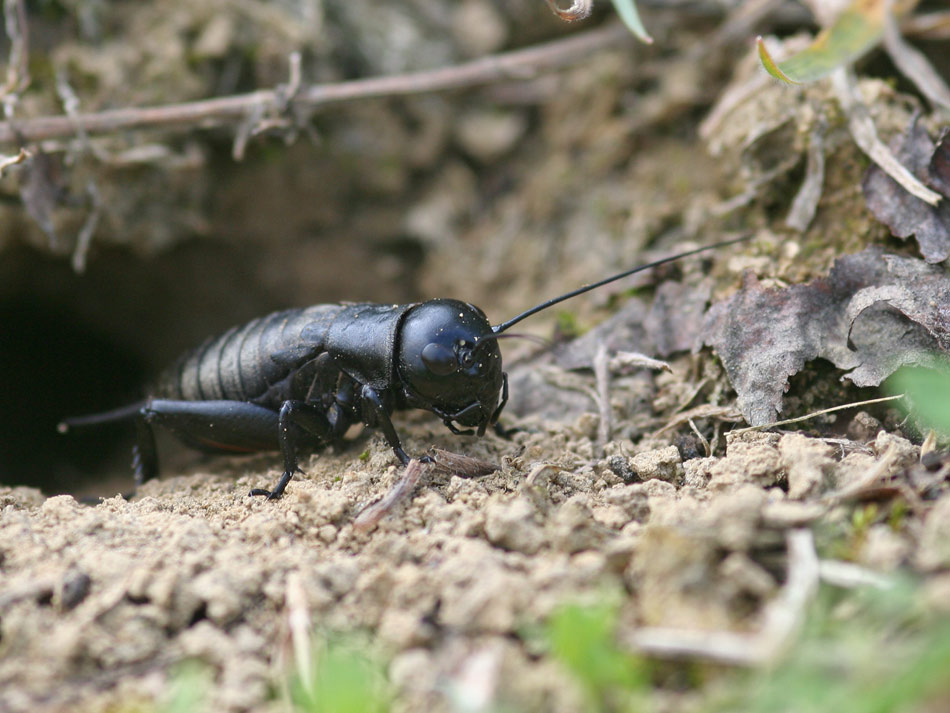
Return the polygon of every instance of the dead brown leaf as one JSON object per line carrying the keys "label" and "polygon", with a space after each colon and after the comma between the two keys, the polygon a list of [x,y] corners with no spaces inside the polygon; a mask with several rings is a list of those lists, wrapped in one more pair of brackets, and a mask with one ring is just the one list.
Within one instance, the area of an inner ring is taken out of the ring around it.
{"label": "dead brown leaf", "polygon": [[[932,206],[907,192],[877,166],[872,164],[863,181],[863,189],[868,207],[877,219],[887,225],[895,236],[905,239],[913,235],[917,238],[921,253],[927,262],[938,263],[950,258],[950,201],[942,200],[938,206]],[[950,199],[950,147],[948,143],[948,130],[944,129],[936,145],[915,117],[905,135],[892,142],[891,148],[901,162],[921,181],[944,196]]]}
{"label": "dead brown leaf", "polygon": [[859,386],[875,386],[904,364],[930,365],[936,353],[950,354],[950,277],[943,268],[912,258],[884,254],[877,248],[838,259],[827,277],[782,289],[764,289],[753,275],[747,275],[743,288],[731,298],[712,307],[707,313],[702,332],[704,343],[716,348],[738,397],[738,406],[751,426],[771,423],[782,410],[782,397],[789,387],[788,380],[810,360],[821,357],[850,372],[844,376]]}

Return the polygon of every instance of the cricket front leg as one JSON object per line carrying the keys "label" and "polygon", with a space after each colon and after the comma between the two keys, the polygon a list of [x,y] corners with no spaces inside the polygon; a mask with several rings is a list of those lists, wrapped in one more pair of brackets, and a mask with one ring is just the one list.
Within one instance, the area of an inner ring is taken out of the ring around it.
{"label": "cricket front leg", "polygon": [[[364,385],[360,393],[363,421],[368,427],[379,428],[382,432],[387,442],[403,466],[408,465],[410,458],[402,447],[400,440],[392,423],[389,410],[377,392],[369,386]],[[420,459],[428,463],[429,457],[425,456]]]}

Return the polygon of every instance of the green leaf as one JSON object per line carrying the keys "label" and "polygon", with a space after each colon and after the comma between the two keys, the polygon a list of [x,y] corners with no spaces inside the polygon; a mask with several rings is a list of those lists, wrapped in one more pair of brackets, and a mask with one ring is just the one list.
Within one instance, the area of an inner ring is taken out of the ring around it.
{"label": "green leaf", "polygon": [[[819,34],[807,49],[777,64],[769,53],[761,37],[757,38],[758,53],[765,69],[774,77],[791,84],[809,83],[826,76],[839,67],[852,63],[878,44],[882,39],[886,6],[885,0],[853,0],[849,6],[838,16],[833,24]],[[895,3],[894,14],[904,14],[915,2]]]}
{"label": "green leaf", "polygon": [[652,37],[648,34],[639,17],[635,0],[612,0],[615,9],[621,19],[630,31],[642,41],[649,44],[653,42]]}
{"label": "green leaf", "polygon": [[295,709],[301,713],[383,713],[389,710],[389,695],[383,666],[367,651],[362,649],[357,641],[348,642],[332,640],[314,647],[314,666],[311,691],[297,676],[293,678],[291,692]]}
{"label": "green leaf", "polygon": [[945,435],[950,434],[950,362],[937,369],[913,367],[904,367],[893,376],[889,383],[889,389],[897,393],[906,393],[911,405],[911,411],[923,425]]}
{"label": "green leaf", "polygon": [[206,710],[205,705],[212,683],[212,676],[208,667],[195,660],[187,660],[176,667],[172,674],[169,686],[169,697],[165,704],[158,709],[161,713],[199,713]]}
{"label": "green leaf", "polygon": [[620,650],[614,640],[617,622],[617,606],[606,600],[598,603],[572,604],[561,607],[548,621],[547,633],[551,654],[572,673],[594,702],[597,710],[610,709],[605,700],[619,694],[629,694],[638,691],[647,685],[642,663],[638,658]]}

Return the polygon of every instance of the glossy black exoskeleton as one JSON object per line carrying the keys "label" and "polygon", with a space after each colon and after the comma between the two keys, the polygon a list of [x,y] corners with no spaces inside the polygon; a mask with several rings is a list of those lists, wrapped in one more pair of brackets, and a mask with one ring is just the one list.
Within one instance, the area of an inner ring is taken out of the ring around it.
{"label": "glossy black exoskeleton", "polygon": [[231,453],[281,450],[285,472],[272,490],[254,490],[251,494],[279,498],[298,469],[298,447],[316,448],[341,442],[349,427],[358,422],[380,430],[403,465],[409,461],[390,418],[395,410],[417,408],[434,412],[454,434],[480,435],[497,422],[509,396],[498,339],[510,326],[552,305],[641,270],[736,242],[732,240],[689,251],[623,272],[544,302],[494,327],[480,308],[455,299],[437,299],[405,305],[349,304],[320,305],[277,312],[232,329],[184,355],[159,377],[147,400],[106,413],[64,420],[59,429],[133,418],[138,429],[132,464],[138,484],[159,474],[153,427],[164,427],[188,445],[205,451]]}

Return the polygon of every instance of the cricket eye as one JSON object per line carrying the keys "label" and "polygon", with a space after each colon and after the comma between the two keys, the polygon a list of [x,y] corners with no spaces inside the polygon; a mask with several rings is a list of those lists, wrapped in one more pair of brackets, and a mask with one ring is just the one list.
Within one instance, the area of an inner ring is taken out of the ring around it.
{"label": "cricket eye", "polygon": [[447,375],[456,372],[459,365],[454,352],[450,349],[443,345],[434,342],[426,345],[423,349],[421,355],[421,359],[429,371],[437,375]]}

